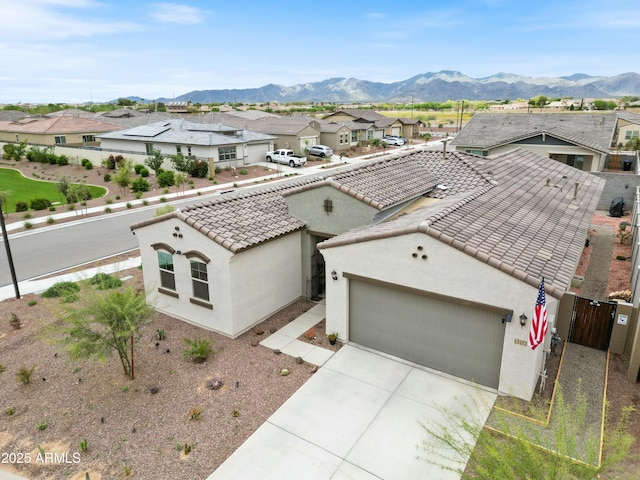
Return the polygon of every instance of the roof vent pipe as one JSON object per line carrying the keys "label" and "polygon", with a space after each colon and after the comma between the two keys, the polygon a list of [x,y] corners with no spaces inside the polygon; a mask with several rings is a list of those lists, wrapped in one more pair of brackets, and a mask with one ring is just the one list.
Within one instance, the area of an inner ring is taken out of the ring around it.
{"label": "roof vent pipe", "polygon": [[576,200],[577,198],[578,189],[580,184],[577,181],[574,185],[574,195],[573,199]]}

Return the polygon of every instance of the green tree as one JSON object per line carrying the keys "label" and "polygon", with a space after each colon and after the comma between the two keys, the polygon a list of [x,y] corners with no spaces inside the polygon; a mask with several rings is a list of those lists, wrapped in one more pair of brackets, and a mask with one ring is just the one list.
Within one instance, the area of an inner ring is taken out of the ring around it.
{"label": "green tree", "polygon": [[57,188],[60,193],[64,198],[64,199],[68,201],[68,193],[70,185],[68,178],[69,177],[63,176],[62,176],[57,183]]}
{"label": "green tree", "polygon": [[75,204],[80,202],[81,203],[88,201],[92,198],[90,188],[85,184],[72,184],[68,186],[66,197],[68,205],[73,206],[74,210],[76,206]]}
{"label": "green tree", "polygon": [[148,167],[153,170],[155,175],[158,175],[162,169],[162,165],[164,161],[164,157],[159,149],[151,148],[151,156],[144,160],[144,164]]}
{"label": "green tree", "polygon": [[147,323],[154,310],[147,302],[144,294],[138,294],[132,286],[123,289],[106,291],[87,288],[83,293],[80,305],[70,309],[64,319],[64,340],[72,357],[80,359],[94,357],[103,360],[116,352],[119,358],[125,375],[134,378],[134,368],[133,347],[132,343],[139,333],[139,329]]}
{"label": "green tree", "polygon": [[132,179],[133,166],[132,161],[128,160],[124,160],[118,163],[116,172],[113,178],[114,182],[120,187],[121,193],[123,196],[126,194],[126,190],[131,183]]}
{"label": "green tree", "polygon": [[186,183],[186,177],[184,173],[182,172],[178,172],[174,177],[175,184],[176,188],[176,192],[179,193],[184,194],[184,187]]}
{"label": "green tree", "polygon": [[180,153],[175,155],[170,155],[169,157],[174,167],[178,171],[187,173],[191,171],[193,167],[194,160],[190,157],[186,157]]}
{"label": "green tree", "polygon": [[[444,421],[434,425],[422,425],[428,436],[422,447],[431,452],[436,452],[441,460],[438,464],[443,470],[454,472],[464,480],[524,480],[586,480],[597,479],[600,472],[615,472],[620,462],[628,453],[635,439],[627,431],[632,408],[623,409],[615,424],[607,422],[603,463],[598,466],[598,455],[600,443],[600,429],[591,427],[587,420],[587,398],[579,388],[572,402],[566,401],[559,386],[556,394],[552,420],[547,427],[501,410],[492,409],[492,429],[485,428],[483,418],[479,413],[486,410],[484,405],[465,405],[460,408],[442,409]],[[546,418],[547,406],[532,407],[531,417]]]}

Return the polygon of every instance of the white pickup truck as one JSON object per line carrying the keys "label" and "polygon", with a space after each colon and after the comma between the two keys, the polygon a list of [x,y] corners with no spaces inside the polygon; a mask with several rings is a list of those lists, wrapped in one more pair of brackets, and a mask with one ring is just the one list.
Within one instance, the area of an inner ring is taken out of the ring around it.
{"label": "white pickup truck", "polygon": [[266,162],[274,162],[283,164],[287,164],[291,167],[305,165],[307,161],[306,157],[304,157],[295,154],[293,150],[287,149],[279,149],[274,151],[270,151],[266,153]]}

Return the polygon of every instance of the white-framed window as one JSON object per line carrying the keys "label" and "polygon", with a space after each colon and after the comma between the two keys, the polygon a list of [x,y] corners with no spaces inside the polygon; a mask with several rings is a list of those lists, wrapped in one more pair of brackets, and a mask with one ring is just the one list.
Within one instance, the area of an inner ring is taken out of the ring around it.
{"label": "white-framed window", "polygon": [[66,144],[66,136],[55,136],[54,138],[55,144]]}
{"label": "white-framed window", "polygon": [[160,273],[160,279],[161,287],[171,290],[175,291],[175,275],[174,270],[173,257],[170,253],[162,251],[157,251],[158,260]]}
{"label": "white-framed window", "polygon": [[95,135],[87,134],[89,135],[82,135],[82,139],[83,143],[86,143],[95,142]]}
{"label": "white-framed window", "polygon": [[145,143],[145,150],[147,155],[153,155],[153,143]]}
{"label": "white-framed window", "polygon": [[353,143],[357,143],[358,141],[358,135],[357,131],[352,131],[351,134],[351,142]]}
{"label": "white-framed window", "polygon": [[228,147],[219,147],[218,150],[218,157],[220,161],[237,159],[236,146],[230,146]]}
{"label": "white-framed window", "polygon": [[187,156],[190,157],[192,156],[192,148],[191,146],[187,146]]}
{"label": "white-framed window", "polygon": [[639,137],[640,133],[639,131],[630,131],[630,130],[625,132],[625,140],[629,141],[630,140],[635,137]]}
{"label": "white-framed window", "polygon": [[207,265],[197,259],[191,258],[190,263],[191,275],[192,279],[193,297],[209,302],[209,290],[207,269]]}
{"label": "white-framed window", "polygon": [[181,155],[182,153],[182,147],[180,145],[176,145],[176,153],[177,155]]}

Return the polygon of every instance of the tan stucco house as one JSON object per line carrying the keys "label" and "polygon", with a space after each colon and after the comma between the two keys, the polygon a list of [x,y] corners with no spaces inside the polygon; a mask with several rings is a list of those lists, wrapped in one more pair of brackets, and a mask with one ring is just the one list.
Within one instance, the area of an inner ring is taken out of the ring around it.
{"label": "tan stucco house", "polygon": [[75,115],[60,115],[47,117],[25,117],[21,119],[4,121],[0,121],[0,142],[14,143],[24,141],[31,145],[58,146],[98,146],[97,137],[101,134],[118,130],[122,127],[110,123],[98,121]]}
{"label": "tan stucco house", "polygon": [[479,157],[461,152],[420,152],[373,161],[311,177],[292,180],[268,187],[230,194],[131,226],[139,241],[147,296],[158,310],[233,338],[300,297],[326,298],[326,328],[347,342],[353,342],[529,400],[544,366],[544,348],[533,351],[526,346],[528,331],[517,319],[522,313],[531,319],[540,280],[545,277],[550,322],[554,323],[558,301],[569,288],[603,184],[595,176],[525,150],[518,149],[495,157]]}
{"label": "tan stucco house", "polygon": [[585,171],[600,172],[605,168],[615,135],[617,119],[616,114],[570,113],[476,113],[451,142],[451,146],[460,151],[484,156],[503,153],[517,147],[525,149]]}

